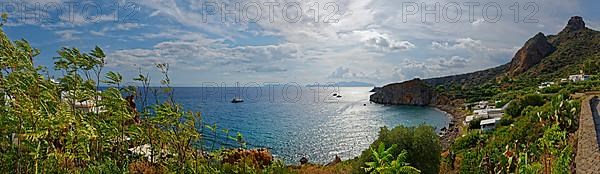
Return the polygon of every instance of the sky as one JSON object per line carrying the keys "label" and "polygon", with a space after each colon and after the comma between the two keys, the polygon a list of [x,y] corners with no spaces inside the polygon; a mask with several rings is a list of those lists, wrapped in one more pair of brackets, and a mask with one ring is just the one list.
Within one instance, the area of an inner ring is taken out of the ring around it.
{"label": "sky", "polygon": [[173,86],[204,86],[215,83],[230,86],[237,84],[291,83],[308,84],[348,81],[360,81],[380,85],[418,78],[428,78],[465,73],[497,66],[509,62],[518,49],[536,33],[555,34],[562,30],[571,16],[582,16],[589,28],[600,30],[600,2],[596,0],[480,0],[409,0],[239,0],[204,1],[192,0],[134,0],[77,1],[59,0],[26,0],[12,1],[0,0],[0,10],[9,14],[9,21],[2,27],[12,40],[25,39],[42,52],[35,60],[38,65],[53,67],[53,57],[58,56],[56,51],[63,47],[76,47],[82,50],[91,50],[97,45],[107,53],[107,70],[119,72],[129,80],[141,71],[150,73],[155,85],[160,77],[154,65],[158,63],[169,63]]}

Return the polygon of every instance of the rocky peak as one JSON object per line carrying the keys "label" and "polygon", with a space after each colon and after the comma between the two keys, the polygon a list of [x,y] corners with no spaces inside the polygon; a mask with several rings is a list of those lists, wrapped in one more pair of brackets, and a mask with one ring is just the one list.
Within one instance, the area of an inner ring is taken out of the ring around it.
{"label": "rocky peak", "polygon": [[578,16],[573,16],[575,17],[571,17],[571,18],[568,22],[567,26],[564,28],[562,32],[564,32],[568,33],[569,32],[573,32],[581,30],[586,28],[585,23],[582,17]]}
{"label": "rocky peak", "polygon": [[540,32],[526,42],[524,46],[518,51],[512,60],[508,69],[507,68],[507,72],[509,76],[514,76],[524,72],[528,70],[528,69],[542,61],[542,59],[550,54],[555,51],[555,47],[550,43],[549,43],[547,38],[544,34]]}
{"label": "rocky peak", "polygon": [[545,33],[540,32],[538,33],[532,38],[527,41],[526,45],[529,44],[534,44],[538,42],[547,42],[547,37],[543,34]]}

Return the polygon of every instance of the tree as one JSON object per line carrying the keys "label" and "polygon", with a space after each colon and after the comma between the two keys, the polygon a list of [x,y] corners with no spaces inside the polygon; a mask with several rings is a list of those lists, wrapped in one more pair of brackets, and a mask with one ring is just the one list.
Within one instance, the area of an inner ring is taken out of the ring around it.
{"label": "tree", "polygon": [[426,174],[434,174],[439,173],[439,166],[441,158],[440,154],[442,149],[440,144],[439,137],[436,133],[434,128],[430,126],[420,126],[415,128],[412,145],[412,150],[409,154],[412,160],[411,164],[415,167],[419,169]]}
{"label": "tree", "polygon": [[540,95],[536,94],[527,94],[529,95],[525,95],[522,100],[522,104],[526,106],[541,106],[545,104],[544,98]]}

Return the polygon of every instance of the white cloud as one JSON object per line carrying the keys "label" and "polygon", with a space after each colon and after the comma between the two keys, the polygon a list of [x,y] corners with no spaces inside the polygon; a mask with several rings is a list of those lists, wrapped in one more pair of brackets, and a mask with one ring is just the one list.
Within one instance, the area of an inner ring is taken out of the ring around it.
{"label": "white cloud", "polygon": [[453,56],[448,58],[444,57],[433,58],[429,58],[422,61],[406,60],[397,65],[394,69],[393,75],[389,78],[392,80],[409,80],[415,78],[425,78],[457,74],[466,69],[472,69],[469,66],[471,61],[470,59],[458,56]]}
{"label": "white cloud", "polygon": [[159,15],[160,14],[160,10],[156,10],[150,14],[149,17],[153,17]]}
{"label": "white cloud", "polygon": [[140,65],[143,67],[151,67],[156,63],[168,63],[180,69],[198,69],[225,72],[286,72],[287,68],[280,66],[266,66],[269,64],[286,64],[297,59],[298,50],[296,45],[292,44],[269,45],[263,46],[238,46],[232,47],[223,43],[219,40],[205,39],[197,39],[195,40],[181,40],[161,42],[155,45],[150,49],[137,49],[119,50],[110,54],[111,58],[107,60],[108,66],[113,67]]}
{"label": "white cloud", "polygon": [[330,74],[328,78],[333,79],[350,79],[354,78],[354,79],[358,78],[362,78],[366,76],[365,75],[363,72],[351,72],[349,68],[342,67],[338,67],[335,71]]}
{"label": "white cloud", "polygon": [[[370,83],[382,84],[389,81],[390,76],[385,74],[379,69],[362,71],[355,69],[351,69],[346,67],[340,66],[335,69],[327,78],[327,79],[335,81],[358,81]],[[324,82],[326,81],[321,81]]]}
{"label": "white cloud", "polygon": [[145,26],[145,25],[137,23],[120,23],[116,25],[114,29],[116,30],[120,30],[123,31],[135,29],[140,28]]}
{"label": "white cloud", "polygon": [[73,30],[60,30],[62,31],[57,31],[54,33],[60,37],[62,41],[68,41],[80,39],[79,35],[83,33],[81,31]]}
{"label": "white cloud", "polygon": [[[509,47],[493,46],[495,45],[484,44],[482,40],[478,40],[469,37],[465,38],[458,38],[451,42],[433,41],[431,45],[431,49],[437,50],[441,50],[443,52],[452,51],[456,52],[465,51],[475,56],[477,55],[482,56],[493,54],[498,55],[514,54],[518,50],[519,46]],[[488,56],[483,58],[489,58]]]}
{"label": "white cloud", "polygon": [[111,25],[103,27],[101,30],[90,30],[89,33],[95,36],[101,36],[105,37],[109,31],[110,32],[126,31],[141,28],[146,26],[145,24],[133,23],[119,23],[114,26]]}
{"label": "white cloud", "polygon": [[429,59],[430,62],[438,62],[432,65],[437,66],[439,66],[441,70],[442,69],[451,68],[463,69],[467,66],[468,66],[471,61],[470,59],[461,57],[459,56],[453,56],[450,58],[443,58],[433,59]]}
{"label": "white cloud", "polygon": [[278,66],[268,65],[256,65],[258,66],[254,66],[247,68],[245,72],[256,72],[263,73],[280,72],[286,72],[287,70],[286,68]]}
{"label": "white cloud", "polygon": [[365,43],[368,46],[388,51],[402,51],[411,49],[416,47],[415,45],[410,42],[406,41],[398,41],[391,39],[389,35],[382,34],[374,31],[354,31],[354,33],[361,37],[361,41]]}
{"label": "white cloud", "polygon": [[[541,23],[533,24],[513,21],[513,16],[505,14],[500,22],[494,23],[485,22],[480,13],[481,9],[476,9],[475,20],[469,22],[467,11],[463,11],[462,21],[454,22],[434,22],[430,20],[423,22],[420,14],[408,16],[408,21],[403,23],[402,10],[402,1],[385,0],[381,1],[367,0],[336,1],[339,10],[334,17],[340,21],[336,23],[326,23],[322,22],[329,11],[323,11],[323,5],[331,1],[322,0],[308,1],[276,0],[282,4],[289,2],[299,3],[303,10],[303,19],[295,23],[285,21],[280,9],[276,11],[273,22],[265,18],[257,23],[243,21],[239,23],[221,22],[221,15],[210,15],[206,24],[203,20],[202,9],[202,1],[182,0],[144,0],[137,3],[152,20],[136,23],[124,23],[112,25],[89,25],[106,22],[114,19],[111,14],[101,16],[94,22],[86,21],[84,15],[78,14],[72,19],[60,16],[69,23],[61,23],[60,27],[81,27],[55,33],[65,40],[72,40],[82,36],[82,31],[91,29],[90,34],[103,37],[116,37],[117,31],[135,30],[138,35],[128,35],[114,40],[124,39],[133,44],[128,45],[134,48],[112,51],[111,66],[142,64],[152,67],[152,62],[168,62],[183,70],[189,69],[216,72],[212,75],[228,74],[232,78],[271,72],[293,76],[311,82],[333,78],[354,78],[388,82],[415,77],[428,77],[467,72],[496,66],[507,62],[526,39],[541,30],[549,34],[561,30],[571,12],[577,12],[577,2],[555,1],[551,3],[539,0],[532,0],[543,6],[535,16]],[[321,21],[315,22],[311,7],[316,2],[320,4]],[[506,13],[516,0],[499,2]],[[139,42],[152,42],[139,45],[153,45],[148,47],[131,46]],[[218,3],[230,4],[239,1],[225,0]],[[416,0],[417,4],[434,2],[422,0]],[[261,4],[272,0],[254,1]],[[455,1],[441,0],[442,4]],[[493,0],[482,0],[481,5]],[[459,0],[458,4],[469,1]]]}
{"label": "white cloud", "polygon": [[476,27],[479,26],[484,22],[486,21],[482,18],[480,18],[476,20],[471,23],[472,25]]}
{"label": "white cloud", "polygon": [[455,42],[449,43],[451,42],[445,42],[433,41],[431,46],[435,49],[455,50],[458,49],[469,49],[473,50],[475,49],[479,50],[488,48],[484,47],[481,40],[475,40],[471,38],[459,38],[454,41]]}
{"label": "white cloud", "polygon": [[91,30],[90,33],[91,34],[95,36],[105,36],[106,35],[106,31],[104,30],[99,31],[95,31]]}
{"label": "white cloud", "polygon": [[68,26],[79,26],[98,23],[105,22],[113,21],[114,22],[119,21],[118,16],[116,13],[110,14],[93,14],[71,13],[63,13],[59,18],[61,22],[57,25],[63,24],[61,25]]}

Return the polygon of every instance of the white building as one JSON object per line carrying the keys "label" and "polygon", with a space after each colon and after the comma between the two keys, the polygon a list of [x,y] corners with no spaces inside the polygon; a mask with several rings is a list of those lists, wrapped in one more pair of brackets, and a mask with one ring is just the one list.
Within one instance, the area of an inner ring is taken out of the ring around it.
{"label": "white building", "polygon": [[482,132],[483,131],[489,131],[495,129],[496,127],[497,122],[501,120],[501,118],[494,118],[490,119],[482,120],[480,124]]}
{"label": "white building", "polygon": [[480,118],[491,118],[502,117],[504,113],[504,108],[496,108],[492,109],[486,109],[474,110],[475,115],[476,115]]}
{"label": "white building", "polygon": [[483,109],[487,108],[488,104],[488,101],[482,101],[478,102],[476,107],[479,109]]}
{"label": "white building", "polygon": [[543,82],[539,87],[538,85],[539,89],[542,89],[547,88],[553,85],[555,85],[555,83],[553,82]]}
{"label": "white building", "polygon": [[568,80],[574,82],[585,81],[590,80],[591,75],[585,75],[585,74],[581,69],[580,74],[576,75],[570,75],[568,79],[570,79]]}
{"label": "white building", "polygon": [[[72,96],[74,92],[70,91],[62,91],[61,94],[61,98],[63,102],[66,102],[72,104],[74,108],[78,109],[85,112],[95,113],[99,113],[106,112],[106,111],[103,107],[98,105],[96,101],[95,102],[96,99],[87,100],[79,101],[76,100],[71,97]],[[102,97],[98,96],[98,101],[102,101]]]}
{"label": "white building", "polygon": [[586,75],[580,74],[582,75],[573,75],[569,76],[569,80],[573,82],[585,81],[590,80],[590,77],[592,76]]}
{"label": "white building", "polygon": [[465,125],[476,119],[478,119],[481,117],[478,115],[469,115],[471,116],[467,116],[465,119],[465,123],[464,121]]}
{"label": "white building", "polygon": [[508,107],[511,102],[509,102],[506,104],[501,108],[491,108],[475,110],[473,111],[474,115],[467,116],[464,123],[466,124],[476,119],[497,119],[501,118],[504,114],[504,110]]}

